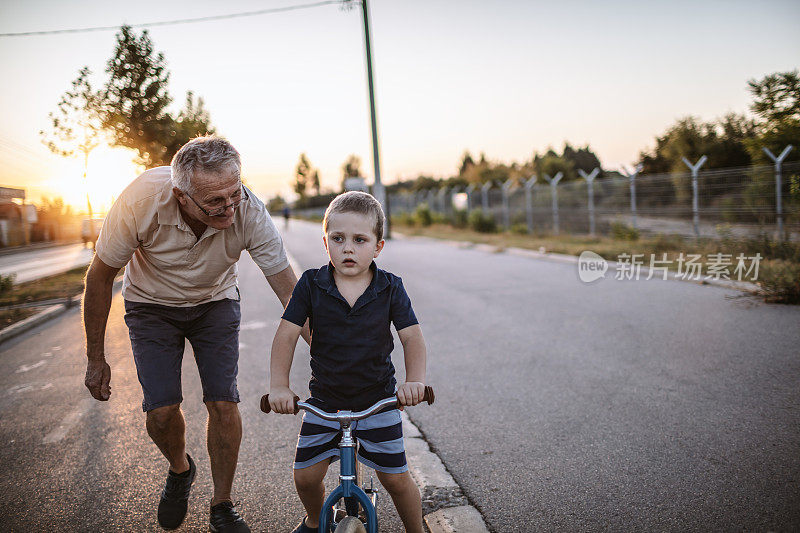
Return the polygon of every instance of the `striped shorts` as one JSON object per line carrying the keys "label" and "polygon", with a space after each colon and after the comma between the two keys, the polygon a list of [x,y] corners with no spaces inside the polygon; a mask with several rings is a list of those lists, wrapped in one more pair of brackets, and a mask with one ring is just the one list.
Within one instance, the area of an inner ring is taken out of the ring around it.
{"label": "striped shorts", "polygon": [[[408,470],[404,447],[400,410],[393,409],[374,414],[365,419],[353,422],[353,435],[359,443],[357,458],[364,465],[384,473],[401,473]],[[295,458],[294,469],[306,468],[328,458],[334,461],[338,460],[340,452],[338,446],[341,439],[340,423],[324,420],[309,412],[304,412]]]}

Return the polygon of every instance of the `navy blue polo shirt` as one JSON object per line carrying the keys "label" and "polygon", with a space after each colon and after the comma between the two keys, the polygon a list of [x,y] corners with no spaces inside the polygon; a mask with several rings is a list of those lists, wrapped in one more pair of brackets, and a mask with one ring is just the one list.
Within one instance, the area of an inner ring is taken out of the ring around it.
{"label": "navy blue polo shirt", "polygon": [[312,376],[309,386],[312,397],[322,401],[321,407],[330,410],[360,410],[394,394],[396,383],[391,355],[394,346],[390,326],[392,322],[398,331],[418,323],[400,277],[379,269],[373,261],[370,267],[373,275],[371,283],[352,308],[336,287],[331,263],[320,268],[305,271],[296,285],[282,318],[302,327],[308,317],[312,334],[312,341],[310,347]]}

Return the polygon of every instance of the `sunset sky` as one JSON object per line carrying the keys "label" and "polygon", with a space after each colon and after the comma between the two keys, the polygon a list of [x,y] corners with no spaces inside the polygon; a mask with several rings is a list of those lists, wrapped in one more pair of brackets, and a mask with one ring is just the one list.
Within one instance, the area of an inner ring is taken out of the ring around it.
{"label": "sunset sky", "polygon": [[[707,120],[748,108],[747,80],[800,67],[800,1],[517,1],[374,0],[370,3],[383,178],[386,182],[428,174],[443,178],[454,174],[464,150],[501,162],[523,161],[551,146],[590,144],[607,169],[630,163],[677,118],[691,114]],[[262,197],[288,193],[299,154],[304,151],[322,176],[323,189],[339,187],[342,163],[350,153],[360,155],[365,176],[373,179],[363,37],[360,10],[345,11],[331,5],[285,13],[149,28],[156,49],[165,54],[171,74],[170,89],[177,110],[189,89],[204,98],[214,125],[242,152],[244,177]],[[30,200],[59,196],[81,209],[85,206],[81,161],[55,157],[40,141],[38,131],[48,126],[47,116],[84,64],[93,70],[98,85],[105,81],[104,67],[114,48],[114,31],[23,37],[0,37],[0,65],[3,83],[0,104],[0,185],[27,189]],[[0,33],[122,25],[225,14],[308,3],[312,0],[140,1],[135,2],[30,0],[0,2]],[[137,174],[129,152],[102,148],[92,155],[89,174],[92,203],[103,209]]]}

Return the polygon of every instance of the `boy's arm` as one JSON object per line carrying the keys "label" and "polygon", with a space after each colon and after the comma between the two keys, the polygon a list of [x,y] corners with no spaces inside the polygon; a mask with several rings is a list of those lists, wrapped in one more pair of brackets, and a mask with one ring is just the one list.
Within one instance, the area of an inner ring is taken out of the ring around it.
{"label": "boy's arm", "polygon": [[427,356],[425,342],[419,325],[415,324],[398,331],[398,335],[403,346],[406,372],[406,382],[398,388],[397,396],[401,406],[408,405],[415,405],[422,401],[425,389],[426,361]]}
{"label": "boy's arm", "polygon": [[289,377],[295,348],[302,328],[291,322],[281,319],[272,344],[270,367],[270,389],[269,400],[271,408],[277,413],[286,414],[294,414],[294,395],[289,386]]}

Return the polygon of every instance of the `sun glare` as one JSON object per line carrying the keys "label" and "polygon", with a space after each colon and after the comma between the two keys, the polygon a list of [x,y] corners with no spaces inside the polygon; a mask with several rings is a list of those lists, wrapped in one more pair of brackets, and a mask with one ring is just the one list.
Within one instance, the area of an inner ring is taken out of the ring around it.
{"label": "sun glare", "polygon": [[75,211],[87,212],[87,189],[94,214],[105,213],[123,190],[135,177],[143,171],[143,167],[134,164],[135,151],[122,148],[113,148],[106,145],[101,145],[90,153],[86,183],[83,178],[83,162],[81,158],[72,158],[63,160],[63,166],[58,173],[58,177],[49,183],[49,188],[53,197],[62,197],[65,203],[72,206]]}

